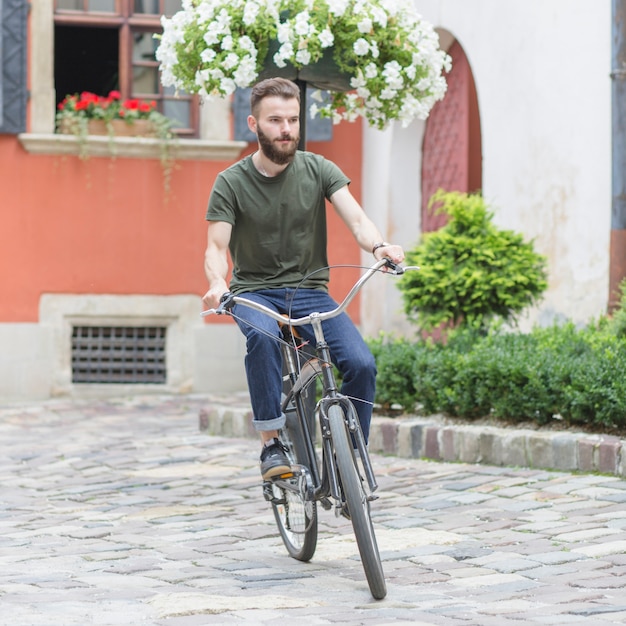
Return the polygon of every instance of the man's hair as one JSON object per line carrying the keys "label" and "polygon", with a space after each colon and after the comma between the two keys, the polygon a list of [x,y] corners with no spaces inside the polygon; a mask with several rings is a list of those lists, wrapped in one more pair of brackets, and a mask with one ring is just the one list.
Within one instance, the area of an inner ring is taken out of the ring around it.
{"label": "man's hair", "polygon": [[296,98],[300,103],[300,89],[295,83],[289,80],[277,77],[263,80],[253,86],[250,98],[251,112],[254,117],[257,118],[259,108],[262,100],[267,97],[277,96],[287,100]]}

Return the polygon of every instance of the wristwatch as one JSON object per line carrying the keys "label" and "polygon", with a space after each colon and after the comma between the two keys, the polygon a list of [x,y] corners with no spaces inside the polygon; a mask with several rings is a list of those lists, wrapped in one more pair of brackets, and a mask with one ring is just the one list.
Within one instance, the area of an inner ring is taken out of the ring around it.
{"label": "wristwatch", "polygon": [[372,249],[372,254],[374,254],[376,250],[382,247],[386,247],[392,245],[388,243],[383,241],[384,242],[379,242],[375,244],[374,245]]}

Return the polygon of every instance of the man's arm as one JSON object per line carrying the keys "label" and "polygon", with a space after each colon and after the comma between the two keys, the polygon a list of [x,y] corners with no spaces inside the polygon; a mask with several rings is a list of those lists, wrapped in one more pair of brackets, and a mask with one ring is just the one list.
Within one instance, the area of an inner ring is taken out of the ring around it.
{"label": "man's arm", "polygon": [[367,216],[346,185],[335,192],[330,199],[335,209],[352,233],[360,247],[364,250],[373,254],[376,259],[380,259],[384,256],[388,257],[395,263],[401,263],[404,259],[404,253],[401,246],[385,242],[379,230]]}
{"label": "man's arm", "polygon": [[209,284],[209,289],[203,298],[204,304],[209,308],[216,308],[219,304],[221,296],[228,291],[228,285],[226,281],[228,273],[228,247],[232,231],[232,225],[226,222],[214,221],[208,222],[208,233],[207,246],[205,254],[204,268],[206,277]]}

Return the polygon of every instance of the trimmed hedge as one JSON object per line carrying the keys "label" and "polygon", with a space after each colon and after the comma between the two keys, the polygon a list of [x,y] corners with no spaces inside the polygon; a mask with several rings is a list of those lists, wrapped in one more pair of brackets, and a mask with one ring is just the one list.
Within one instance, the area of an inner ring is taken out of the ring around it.
{"label": "trimmed hedge", "polygon": [[626,338],[606,321],[585,329],[578,329],[572,324],[535,329],[528,334],[491,331],[487,336],[470,331],[459,331],[452,334],[446,345],[429,341],[389,340],[383,337],[370,343],[379,370],[376,400],[385,410],[398,403],[409,414],[417,409],[424,414],[440,413],[468,419],[491,417],[513,422],[534,421],[541,426],[557,420],[567,425],[586,425],[598,430],[622,430],[626,427]]}

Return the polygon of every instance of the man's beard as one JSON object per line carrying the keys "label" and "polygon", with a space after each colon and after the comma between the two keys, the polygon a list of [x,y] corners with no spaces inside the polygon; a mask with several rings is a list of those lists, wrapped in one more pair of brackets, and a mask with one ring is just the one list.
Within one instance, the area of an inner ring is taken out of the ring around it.
{"label": "man's beard", "polygon": [[289,148],[283,149],[275,144],[257,125],[257,137],[263,154],[274,163],[278,165],[284,165],[292,161],[298,148],[299,136],[285,135],[281,136],[280,141],[289,140],[293,142]]}

